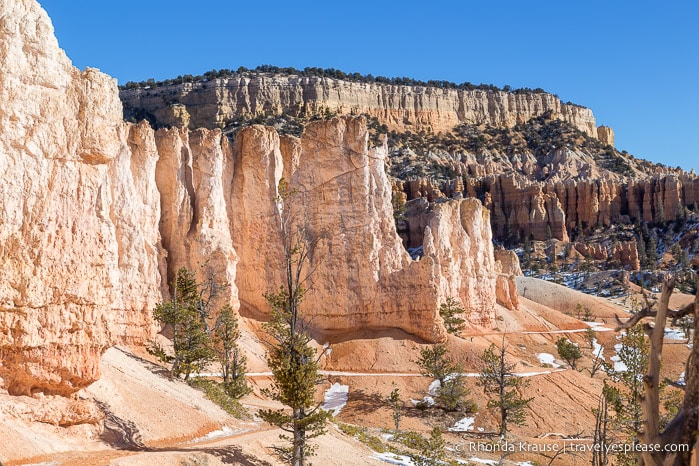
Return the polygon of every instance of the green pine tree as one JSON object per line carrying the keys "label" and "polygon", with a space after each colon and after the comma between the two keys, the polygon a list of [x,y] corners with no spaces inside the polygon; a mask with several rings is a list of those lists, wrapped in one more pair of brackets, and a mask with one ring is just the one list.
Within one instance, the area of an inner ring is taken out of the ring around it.
{"label": "green pine tree", "polygon": [[248,394],[251,390],[247,382],[245,375],[247,358],[238,346],[237,341],[240,335],[238,322],[232,309],[228,304],[221,311],[214,326],[212,334],[212,343],[222,370],[223,386],[227,394],[236,399]]}
{"label": "green pine tree", "polygon": [[413,463],[417,466],[436,466],[445,464],[446,452],[445,450],[446,444],[442,436],[441,430],[437,427],[431,429],[430,438],[425,441],[421,449],[419,455],[412,455]]}
{"label": "green pine tree", "polygon": [[576,369],[577,360],[582,357],[582,353],[578,346],[572,342],[565,338],[559,338],[556,343],[558,355],[563,359],[570,365],[572,369]]}
{"label": "green pine tree", "polygon": [[[614,401],[615,421],[619,429],[631,439],[637,439],[643,422],[642,401],[645,392],[643,378],[648,366],[650,348],[642,324],[638,324],[627,330],[621,339],[621,346],[617,353],[620,361],[624,366],[623,370],[616,370],[610,365],[606,365],[606,370],[613,381],[620,384],[619,395]],[[622,457],[620,463],[625,464]]]}
{"label": "green pine tree", "polygon": [[310,343],[306,325],[300,315],[300,308],[305,292],[303,285],[305,269],[315,242],[308,241],[306,232],[296,221],[295,203],[296,191],[289,190],[283,179],[279,187],[281,195],[276,199],[281,211],[280,222],[283,244],[285,280],[276,293],[269,293],[265,296],[272,310],[271,319],[264,326],[272,340],[267,352],[267,361],[274,378],[273,384],[265,393],[289,409],[262,410],[259,415],[267,422],[280,428],[292,436],[282,435],[282,439],[290,441],[291,446],[279,450],[292,466],[305,466],[307,457],[315,451],[307,441],[324,433],[328,415],[315,400],[315,389],[320,380],[317,353]]}
{"label": "green pine tree", "polygon": [[480,376],[478,382],[487,394],[493,394],[497,396],[488,402],[488,408],[495,408],[499,411],[500,419],[500,436],[504,439],[507,435],[509,424],[521,426],[526,425],[526,410],[533,398],[523,398],[518,391],[527,386],[529,382],[513,373],[515,365],[506,362],[506,347],[504,343],[499,347],[493,344],[486,350],[480,358]]}
{"label": "green pine tree", "polygon": [[153,313],[154,319],[164,325],[170,326],[172,333],[173,352],[169,352],[155,341],[146,350],[166,364],[172,364],[170,371],[170,377],[183,377],[186,382],[192,374],[202,371],[215,357],[210,345],[210,337],[206,320],[208,313],[204,302],[199,292],[199,288],[192,273],[185,268],[181,268],[177,271],[173,286],[172,298],[167,302],[158,304]]}
{"label": "green pine tree", "polygon": [[399,388],[395,387],[390,394],[387,400],[393,412],[394,428],[394,434],[398,434],[399,432],[400,421],[402,416],[403,404],[401,398]]}
{"label": "green pine tree", "polygon": [[445,344],[436,344],[423,348],[420,353],[420,356],[416,362],[421,370],[421,374],[439,381],[435,402],[446,411],[455,411],[462,407],[469,391],[464,384],[463,368],[448,355],[448,350]]}
{"label": "green pine tree", "polygon": [[455,298],[450,296],[451,297],[447,297],[446,302],[441,304],[439,309],[439,313],[444,322],[444,325],[448,333],[458,335],[465,326],[466,320],[459,316],[465,314],[465,310],[461,305],[459,301]]}

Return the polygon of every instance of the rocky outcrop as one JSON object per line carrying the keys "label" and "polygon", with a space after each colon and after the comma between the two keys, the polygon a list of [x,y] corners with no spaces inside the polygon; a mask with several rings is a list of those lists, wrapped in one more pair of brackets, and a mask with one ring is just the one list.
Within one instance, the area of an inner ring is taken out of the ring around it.
{"label": "rocky outcrop", "polygon": [[400,328],[429,341],[441,340],[446,335],[438,324],[437,309],[449,296],[457,297],[470,311],[472,324],[489,325],[495,302],[495,278],[493,266],[492,244],[487,211],[475,200],[423,206],[427,230],[439,233],[429,239],[425,232],[425,257],[416,262],[408,255],[396,231],[391,204],[392,189],[384,170],[385,146],[368,149],[366,121],[362,116],[309,124],[301,139],[288,139],[283,145],[273,128],[254,126],[239,131],[233,151],[234,160],[233,197],[237,210],[231,221],[234,246],[239,256],[237,279],[242,312],[254,315],[268,310],[263,295],[282,283],[283,260],[279,224],[284,208],[273,200],[279,195],[279,184],[283,175],[288,177],[289,188],[297,193],[284,203],[302,224],[304,237],[315,245],[307,270],[313,270],[311,287],[303,300],[304,315],[314,329],[328,336],[370,329]]}
{"label": "rocky outcrop", "polygon": [[614,132],[612,128],[607,126],[599,126],[597,129],[597,137],[600,141],[613,147],[614,145]]}
{"label": "rocky outcrop", "polygon": [[523,178],[512,175],[489,177],[481,182],[467,178],[467,193],[471,192],[477,196],[482,195],[485,200],[485,204],[493,213],[493,226],[494,234],[500,238],[519,236],[521,238],[532,237],[536,240],[543,240],[554,238],[564,241],[568,240],[565,211],[558,197],[553,193],[546,192],[542,184],[529,182]]}
{"label": "rocky outcrop", "polygon": [[271,75],[260,73],[250,73],[242,75],[199,82],[121,91],[120,95],[125,106],[135,113],[151,115],[159,125],[216,128],[243,119],[259,116],[280,115],[307,116],[332,112],[343,115],[366,114],[377,118],[390,129],[398,131],[448,131],[460,123],[488,124],[498,127],[511,127],[548,112],[596,138],[598,133],[591,109],[561,102],[555,95],[543,93],[515,93],[487,90],[463,90],[344,81],[330,78]]}
{"label": "rocky outcrop", "polygon": [[471,323],[488,326],[494,321],[495,285],[496,280],[489,212],[480,202],[474,199],[462,199],[433,204],[424,234],[423,245],[425,257],[433,259],[435,266],[435,277],[438,281],[439,302],[445,302],[447,297],[455,297],[461,300],[466,310],[466,317]]}
{"label": "rocky outcrop", "polygon": [[497,303],[511,310],[515,310],[519,308],[519,299],[517,294],[517,290],[515,277],[523,275],[517,254],[511,250],[506,250],[501,247],[495,250],[494,259],[495,257],[495,269],[497,273],[496,292]]}
{"label": "rocky outcrop", "polygon": [[237,288],[235,284],[238,257],[232,243],[229,218],[233,215],[231,203],[232,164],[231,149],[226,138],[222,139],[220,131],[175,129],[161,129],[156,132],[155,141],[159,156],[156,172],[155,183],[161,196],[162,214],[159,223],[163,246],[167,253],[167,284],[173,279],[177,269],[185,267],[194,273],[201,284],[213,279],[217,282],[216,295],[211,303],[214,311],[227,304],[235,309],[239,308]]}
{"label": "rocky outcrop", "polygon": [[524,276],[520,266],[519,258],[514,250],[507,250],[499,246],[494,252],[494,256],[496,263],[496,271],[507,275]]}
{"label": "rocky outcrop", "polygon": [[149,129],[122,124],[122,111],[114,80],[94,70],[77,71],[59,48],[47,15],[34,0],[16,0],[0,4],[0,99],[3,103],[0,112],[0,174],[3,180],[0,192],[0,261],[2,268],[0,283],[0,375],[11,394],[28,394],[40,391],[61,394],[70,393],[94,381],[99,375],[99,357],[108,345],[120,342],[141,342],[152,332],[152,322],[147,313],[161,298],[159,218],[161,201],[153,183],[156,157],[151,144],[141,142]]}
{"label": "rocky outcrop", "polygon": [[[581,225],[586,231],[599,226],[607,227],[616,223],[629,223],[639,220],[648,222],[673,220],[684,213],[684,207],[692,207],[699,202],[699,178],[689,174],[679,175],[672,174],[656,175],[642,179],[625,180],[619,177],[581,178],[561,180],[534,181],[516,174],[502,174],[475,178],[465,177],[464,196],[483,198],[487,207],[491,209],[494,235],[500,239],[532,236],[537,240],[546,240],[550,234],[551,238],[567,241]],[[421,186],[422,180],[410,181],[409,185]],[[415,190],[416,195],[422,195],[425,190]]]}
{"label": "rocky outcrop", "polygon": [[575,243],[575,249],[585,257],[597,260],[612,261],[616,262],[621,266],[629,270],[633,271],[641,269],[636,240],[631,241],[615,242],[609,244],[605,243]]}

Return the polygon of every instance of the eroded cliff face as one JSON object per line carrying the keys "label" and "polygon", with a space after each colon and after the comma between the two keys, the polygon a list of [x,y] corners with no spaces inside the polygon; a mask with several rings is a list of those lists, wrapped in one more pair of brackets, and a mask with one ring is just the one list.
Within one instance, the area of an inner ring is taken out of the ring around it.
{"label": "eroded cliff face", "polygon": [[590,136],[598,137],[595,119],[590,109],[561,102],[556,96],[544,93],[511,93],[499,91],[443,89],[439,88],[351,82],[324,77],[309,77],[251,74],[247,76],[214,79],[204,82],[179,84],[148,89],[122,90],[121,97],[126,107],[152,115],[159,124],[169,126],[187,126],[191,128],[224,126],[232,122],[258,116],[283,115],[301,116],[323,114],[327,111],[343,115],[366,114],[377,118],[390,129],[398,131],[449,131],[461,123],[488,124],[498,127],[511,127],[548,112],[573,125]]}
{"label": "eroded cliff face", "polygon": [[479,179],[467,179],[464,195],[484,198],[486,206],[492,210],[494,235],[502,239],[518,235],[521,239],[532,234],[535,240],[545,240],[550,237],[565,241],[582,224],[584,228],[591,229],[599,226],[608,227],[616,223],[627,223],[635,221],[660,222],[674,220],[683,207],[699,203],[699,178],[688,174],[684,175],[667,174],[650,176],[644,179],[625,180],[619,177],[584,177],[562,180],[534,181],[512,174],[486,176]]}
{"label": "eroded cliff face", "polygon": [[115,81],[93,69],[82,71],[73,68],[55,40],[48,16],[33,0],[16,0],[0,4],[0,99],[3,103],[0,112],[0,178],[0,275],[0,375],[11,394],[27,394],[37,391],[68,394],[94,381],[99,375],[99,357],[107,346],[121,341],[140,342],[153,330],[147,310],[160,300],[160,244],[157,223],[160,213],[160,197],[153,183],[156,156],[152,145],[139,143],[150,130],[123,124]]}
{"label": "eroded cliff face", "polygon": [[270,312],[262,294],[276,290],[283,280],[279,229],[280,205],[275,200],[283,176],[298,193],[303,221],[309,240],[320,239],[310,261],[313,283],[304,301],[307,319],[320,337],[396,327],[429,342],[446,338],[436,309],[450,295],[461,300],[473,324],[490,325],[496,300],[496,277],[487,211],[477,200],[450,201],[436,206],[424,217],[431,233],[425,236],[425,258],[412,261],[396,232],[391,201],[392,189],[384,169],[386,144],[370,149],[365,117],[343,117],[308,125],[302,138],[279,136],[272,127],[253,126],[240,131],[232,146],[219,130],[162,129],[154,132],[147,123],[124,125],[115,82],[96,70],[75,70],[56,43],[48,17],[33,0],[15,0],[0,4],[0,57],[5,65],[0,73],[0,222],[0,383],[13,394],[71,394],[99,378],[99,358],[106,348],[117,343],[144,344],[157,330],[150,311],[168,295],[168,281],[179,267],[186,266],[202,279],[214,277],[221,286],[217,306],[228,304],[254,317]]}
{"label": "eroded cliff face", "polygon": [[391,186],[384,170],[385,146],[368,149],[366,120],[362,117],[344,117],[310,124],[301,138],[280,138],[271,127],[253,126],[238,132],[234,149],[233,199],[237,210],[231,221],[234,246],[240,257],[237,270],[241,313],[269,312],[263,294],[282,282],[283,258],[279,225],[283,207],[273,200],[279,195],[279,185],[283,175],[296,194],[286,202],[286,209],[294,209],[294,216],[304,227],[305,240],[315,244],[307,270],[313,270],[312,284],[303,302],[304,314],[313,328],[330,337],[339,334],[394,328],[399,328],[428,341],[440,341],[445,335],[437,314],[438,306],[450,296],[460,299],[469,312],[470,322],[488,326],[492,321],[496,298],[492,243],[487,210],[476,200],[453,201],[436,207],[425,215],[438,235],[425,242],[425,256],[419,261],[411,260],[396,231],[391,202]]}
{"label": "eroded cliff face", "polygon": [[496,277],[489,213],[477,199],[460,199],[434,204],[424,234],[424,254],[435,261],[436,277],[439,281],[440,302],[444,302],[448,296],[458,297],[465,305],[468,320],[473,323],[485,326],[491,325],[494,319],[494,304],[496,300]]}

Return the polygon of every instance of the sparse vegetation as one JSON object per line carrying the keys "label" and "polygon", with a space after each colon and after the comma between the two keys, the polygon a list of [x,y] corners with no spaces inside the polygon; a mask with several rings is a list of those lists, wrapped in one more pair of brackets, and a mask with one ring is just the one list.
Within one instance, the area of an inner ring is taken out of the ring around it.
{"label": "sparse vegetation", "polygon": [[459,301],[455,298],[450,296],[451,297],[447,297],[446,302],[441,304],[439,310],[439,314],[442,318],[444,322],[444,325],[448,333],[458,335],[465,326],[466,320],[461,317],[465,312],[465,310]]}
{"label": "sparse vegetation", "polygon": [[247,358],[238,346],[237,342],[240,336],[237,320],[230,305],[226,305],[219,314],[212,332],[212,344],[222,371],[223,386],[227,394],[233,398],[237,399],[245,395],[251,391],[246,379]]}
{"label": "sparse vegetation", "polygon": [[400,430],[400,421],[402,416],[403,406],[403,402],[402,402],[399,389],[396,386],[389,395],[387,400],[391,408],[393,413],[394,429],[394,434],[397,434]]}
{"label": "sparse vegetation", "polygon": [[576,344],[565,338],[559,338],[556,343],[557,351],[559,356],[569,364],[572,369],[576,369],[577,362],[582,356],[582,352]]}
{"label": "sparse vegetation", "polygon": [[[374,76],[370,74],[364,75],[356,72],[348,73],[332,68],[307,67],[301,70],[291,67],[279,67],[271,65],[260,65],[252,70],[242,66],[234,70],[229,69],[211,70],[196,76],[189,74],[181,75],[175,78],[156,82],[153,78],[138,82],[129,81],[119,89],[123,90],[131,90],[148,88],[153,89],[158,87],[190,83],[204,82],[216,79],[241,77],[253,74],[261,74],[286,76],[317,77],[343,80],[353,82],[428,87],[432,87],[444,89],[474,90],[497,92],[501,91],[515,94],[534,93],[538,94],[547,92],[540,88],[520,88],[512,90],[509,85],[502,88],[489,84],[473,84],[469,82],[458,84],[443,80],[430,80],[426,81],[418,80],[407,77],[394,77]],[[566,105],[574,105],[570,103]]]}
{"label": "sparse vegetation", "polygon": [[500,427],[500,437],[506,439],[509,424],[521,426],[526,425],[526,411],[533,398],[523,398],[518,391],[528,385],[528,381],[518,376],[514,373],[515,364],[506,362],[506,346],[503,340],[503,344],[499,347],[494,344],[484,351],[480,359],[481,368],[478,382],[484,389],[485,393],[496,395],[488,403],[488,408],[494,408],[499,411]]}
{"label": "sparse vegetation", "polygon": [[246,419],[250,417],[249,412],[240,404],[236,398],[230,395],[223,384],[218,383],[212,380],[199,377],[195,377],[189,380],[189,385],[204,392],[207,398],[218,405],[231,415],[239,419]]}
{"label": "sparse vegetation", "polygon": [[463,379],[463,367],[458,363],[448,354],[448,350],[445,344],[436,344],[423,348],[420,353],[420,358],[416,361],[421,370],[422,374],[437,380],[440,383],[436,390],[435,402],[446,411],[455,411],[461,409],[464,405],[465,398],[469,395],[469,390],[465,387]]}
{"label": "sparse vegetation", "polygon": [[153,313],[154,319],[171,328],[173,350],[170,352],[153,340],[148,348],[148,352],[167,364],[171,364],[170,377],[182,377],[186,382],[191,375],[202,371],[208,364],[214,360],[215,355],[212,349],[209,332],[206,320],[209,315],[208,302],[203,298],[204,289],[196,283],[194,275],[184,267],[177,271],[175,279],[172,285],[173,289],[171,299],[166,302],[158,304]]}
{"label": "sparse vegetation", "polygon": [[424,442],[419,454],[410,456],[416,466],[435,466],[443,464],[446,456],[445,451],[445,443],[441,431],[437,426],[431,431],[429,439]]}

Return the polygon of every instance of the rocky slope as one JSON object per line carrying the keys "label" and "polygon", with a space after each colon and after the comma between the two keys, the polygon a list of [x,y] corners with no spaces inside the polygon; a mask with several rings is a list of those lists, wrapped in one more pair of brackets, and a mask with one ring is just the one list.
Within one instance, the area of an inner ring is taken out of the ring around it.
{"label": "rocky slope", "polygon": [[287,76],[264,73],[244,73],[239,75],[191,83],[172,84],[150,88],[121,90],[120,95],[128,112],[149,117],[159,125],[215,128],[226,126],[237,121],[261,116],[280,115],[301,116],[323,114],[327,112],[342,114],[364,114],[377,118],[390,129],[398,131],[431,131],[435,133],[450,131],[458,124],[465,123],[511,127],[550,111],[590,136],[597,137],[595,118],[590,109],[562,102],[555,96],[545,93],[512,93],[503,91],[443,89],[432,87],[353,82],[325,77]]}
{"label": "rocky slope", "polygon": [[476,200],[452,200],[432,209],[425,218],[433,235],[425,234],[425,257],[416,262],[406,253],[395,227],[391,201],[392,189],[384,168],[388,146],[368,147],[369,131],[365,117],[345,117],[309,124],[301,138],[281,136],[272,128],[253,125],[238,132],[232,145],[220,130],[151,129],[147,123],[124,124],[115,81],[96,70],[77,71],[58,47],[48,17],[34,0],[14,0],[0,4],[0,57],[5,65],[0,72],[0,174],[4,180],[0,188],[0,378],[10,394],[71,394],[99,378],[99,357],[109,346],[119,343],[144,344],[155,332],[150,310],[167,295],[167,283],[179,267],[186,266],[202,280],[212,277],[222,286],[217,305],[227,304],[249,316],[263,316],[269,311],[262,295],[280,284],[280,205],[275,201],[282,176],[299,192],[307,240],[320,240],[310,262],[314,284],[305,298],[306,315],[318,337],[369,330],[399,329],[426,340],[442,340],[445,334],[436,310],[448,295],[458,298],[468,310],[471,324],[491,325],[498,296],[510,307],[517,304],[496,290],[496,276],[488,211]]}

